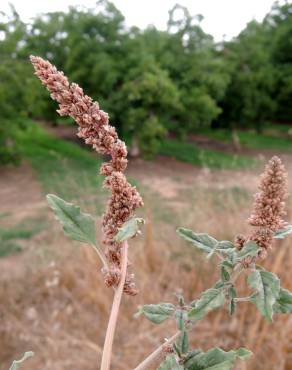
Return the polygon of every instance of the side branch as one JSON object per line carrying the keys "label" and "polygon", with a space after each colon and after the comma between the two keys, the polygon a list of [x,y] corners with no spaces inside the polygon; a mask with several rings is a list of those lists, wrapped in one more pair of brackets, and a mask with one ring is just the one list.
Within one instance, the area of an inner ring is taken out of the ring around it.
{"label": "side branch", "polygon": [[[160,346],[153,352],[142,362],[133,370],[142,370],[149,369],[149,367],[154,360],[163,352],[163,349],[165,345],[165,343]],[[180,335],[180,331],[177,331],[172,337],[168,339],[166,343],[168,343],[169,344],[174,342],[176,338]]]}

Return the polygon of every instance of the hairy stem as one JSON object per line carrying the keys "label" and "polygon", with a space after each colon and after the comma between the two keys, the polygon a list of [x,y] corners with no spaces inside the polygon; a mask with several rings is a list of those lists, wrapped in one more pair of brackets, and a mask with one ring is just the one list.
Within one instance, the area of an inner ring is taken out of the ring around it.
{"label": "hairy stem", "polygon": [[[140,370],[149,369],[150,364],[162,353],[165,343],[160,346],[138,365],[134,370]],[[178,331],[170,338],[167,341],[169,344],[175,341],[175,339],[179,336],[181,332],[179,331]]]}
{"label": "hairy stem", "polygon": [[125,281],[126,277],[127,267],[127,260],[128,244],[126,240],[121,247],[121,276],[119,284],[115,291],[109,320],[103,349],[102,359],[101,366],[100,370],[109,370],[111,361],[112,349],[117,320]]}

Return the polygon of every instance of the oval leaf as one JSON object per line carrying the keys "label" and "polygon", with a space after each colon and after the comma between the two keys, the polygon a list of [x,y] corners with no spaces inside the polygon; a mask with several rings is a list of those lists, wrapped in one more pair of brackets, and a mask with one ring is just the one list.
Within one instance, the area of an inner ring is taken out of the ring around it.
{"label": "oval leaf", "polygon": [[274,306],[273,307],[274,312],[279,313],[292,313],[292,294],[289,290],[281,288],[279,294],[279,295]]}
{"label": "oval leaf", "polygon": [[219,348],[213,348],[205,353],[202,352],[192,357],[185,362],[184,368],[188,370],[231,370],[237,358],[238,359],[244,360],[249,358],[253,354],[245,348],[241,348],[237,350],[226,352]]}
{"label": "oval leaf", "polygon": [[183,228],[178,228],[177,230],[178,234],[184,238],[186,240],[190,242],[198,248],[208,253],[209,253],[213,252],[216,247],[218,243],[218,241],[212,237],[205,233],[195,233],[191,230]]}
{"label": "oval leaf", "polygon": [[119,230],[117,234],[114,239],[118,242],[122,242],[135,236],[139,233],[139,224],[144,224],[144,219],[140,218],[132,218],[123,224],[123,225]]}
{"label": "oval leaf", "polygon": [[200,299],[195,302],[194,307],[189,311],[188,316],[191,320],[199,320],[203,318],[208,312],[212,310],[222,306],[223,305],[225,301],[225,297],[224,293],[222,289],[219,289],[211,288],[202,293]]}
{"label": "oval leaf", "polygon": [[273,307],[279,295],[280,291],[280,282],[278,278],[272,273],[267,271],[261,270],[256,270],[249,275],[247,281],[250,287],[258,291],[249,300],[254,303],[262,314],[267,320],[272,321],[273,313]]}
{"label": "oval leaf", "polygon": [[158,304],[155,304],[143,305],[139,311],[138,314],[140,314],[144,315],[147,319],[156,324],[160,324],[171,316],[172,316],[175,311],[175,307],[173,304],[169,303],[162,303]]}
{"label": "oval leaf", "polygon": [[62,225],[65,234],[72,239],[75,240],[93,245],[97,247],[96,238],[95,223],[93,218],[89,214],[81,212],[79,207],[71,203],[67,202],[53,194],[49,194],[47,197],[48,202],[50,206],[54,212],[57,218]]}

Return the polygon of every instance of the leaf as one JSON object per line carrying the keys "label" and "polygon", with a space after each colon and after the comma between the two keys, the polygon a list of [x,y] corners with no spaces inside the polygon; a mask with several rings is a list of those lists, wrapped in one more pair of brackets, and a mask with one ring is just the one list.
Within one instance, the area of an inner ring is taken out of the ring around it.
{"label": "leaf", "polygon": [[178,228],[177,233],[186,240],[190,242],[194,245],[199,249],[204,251],[204,252],[208,253],[208,257],[210,257],[216,252],[224,255],[228,255],[233,254],[236,249],[233,244],[229,241],[218,241],[214,238],[205,233],[196,233],[189,229],[183,228]]}
{"label": "leaf", "polygon": [[56,217],[62,225],[65,234],[72,239],[75,240],[93,245],[97,247],[96,239],[96,235],[95,224],[94,219],[88,214],[81,212],[79,207],[71,203],[67,202],[53,194],[48,194],[47,199],[50,206],[55,213]]}
{"label": "leaf", "polygon": [[274,238],[277,239],[284,239],[285,237],[286,236],[292,233],[292,225],[288,225],[286,228],[277,230],[274,234]]}
{"label": "leaf", "polygon": [[25,352],[22,358],[18,360],[14,360],[12,364],[9,369],[10,370],[17,370],[24,361],[29,358],[33,356],[34,354],[33,352],[29,351],[30,352]]}
{"label": "leaf", "polygon": [[241,348],[237,350],[226,352],[219,348],[215,348],[206,352],[206,353],[202,352],[194,356],[187,360],[184,364],[184,368],[188,370],[231,370],[237,358],[238,359],[244,360],[249,358],[253,354],[245,348]]}
{"label": "leaf", "polygon": [[183,228],[178,228],[177,230],[178,234],[188,241],[195,245],[198,248],[208,253],[212,252],[217,245],[218,241],[212,237],[205,233],[195,233],[191,230]]}
{"label": "leaf", "polygon": [[235,311],[236,307],[236,303],[235,298],[237,297],[237,293],[234,287],[235,286],[231,286],[228,291],[228,293],[230,300],[229,307],[229,311],[230,315],[233,315]]}
{"label": "leaf", "polygon": [[292,313],[292,294],[289,290],[281,288],[279,294],[278,298],[277,298],[276,302],[273,307],[274,312],[279,313]]}
{"label": "leaf", "polygon": [[124,223],[123,225],[119,230],[117,234],[114,239],[118,242],[122,242],[135,236],[139,233],[139,224],[143,224],[145,223],[144,219],[140,218],[131,218],[131,219]]}
{"label": "leaf", "polygon": [[273,273],[266,271],[257,269],[249,275],[247,281],[250,287],[256,290],[258,292],[250,297],[250,301],[256,304],[257,307],[262,314],[267,320],[272,321],[273,313],[273,307],[279,295],[280,289],[280,282],[278,278]]}
{"label": "leaf", "polygon": [[177,311],[176,309],[175,316],[178,329],[182,331],[185,330],[185,321],[186,321],[188,317],[187,316],[187,312],[184,310],[182,310],[178,309]]}
{"label": "leaf", "polygon": [[199,320],[203,318],[208,312],[212,310],[222,306],[225,302],[225,298],[223,290],[221,289],[220,289],[211,288],[202,293],[202,294],[199,300],[197,300],[194,304],[194,308],[193,308],[189,311],[188,316],[191,320]]}
{"label": "leaf", "polygon": [[244,244],[243,248],[236,254],[236,259],[238,262],[241,261],[247,257],[250,256],[252,257],[257,256],[258,252],[258,245],[253,241],[248,241],[248,242]]}
{"label": "leaf", "polygon": [[221,264],[220,269],[221,278],[222,282],[226,282],[230,280],[230,276],[229,272],[227,268],[224,264]]}
{"label": "leaf", "polygon": [[170,355],[168,355],[165,359],[160,365],[157,370],[183,370],[184,368],[180,365],[178,364],[176,359],[174,355],[172,354]]}
{"label": "leaf", "polygon": [[143,315],[149,320],[154,323],[156,324],[160,324],[171,316],[172,316],[175,311],[175,307],[173,304],[169,303],[161,303],[159,304],[155,304],[143,305],[139,311],[138,314]]}
{"label": "leaf", "polygon": [[187,331],[182,331],[182,332],[178,338],[176,342],[176,345],[179,350],[180,353],[182,354],[186,354],[188,352],[189,346],[188,334]]}
{"label": "leaf", "polygon": [[228,254],[232,252],[236,249],[233,243],[229,241],[225,241],[219,241],[217,246],[216,249],[222,252],[224,252]]}

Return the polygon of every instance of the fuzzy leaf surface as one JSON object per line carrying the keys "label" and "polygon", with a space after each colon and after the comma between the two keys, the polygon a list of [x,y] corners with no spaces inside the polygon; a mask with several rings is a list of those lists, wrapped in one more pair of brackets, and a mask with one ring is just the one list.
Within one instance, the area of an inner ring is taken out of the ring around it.
{"label": "fuzzy leaf surface", "polygon": [[181,354],[184,354],[188,352],[189,348],[189,344],[188,335],[187,331],[182,331],[176,342],[176,345],[179,350]]}
{"label": "fuzzy leaf surface", "polygon": [[274,233],[274,238],[277,239],[283,239],[288,235],[292,233],[292,226],[291,224],[286,227],[286,228],[278,230]]}
{"label": "fuzzy leaf surface", "polygon": [[199,300],[195,301],[194,304],[194,308],[193,308],[189,311],[188,316],[191,320],[199,320],[203,318],[206,314],[212,310],[220,307],[224,304],[225,300],[225,296],[223,290],[221,289],[211,288],[202,293],[202,294]]}
{"label": "fuzzy leaf surface", "polygon": [[207,253],[210,258],[215,252],[219,253],[223,255],[229,255],[233,254],[236,250],[232,242],[228,241],[217,241],[216,239],[205,233],[196,233],[189,229],[183,228],[177,228],[177,232],[179,235],[199,249]]}
{"label": "fuzzy leaf surface", "polygon": [[279,295],[274,306],[273,307],[274,312],[277,313],[292,313],[292,294],[289,290],[281,288],[279,294]]}
{"label": "fuzzy leaf surface", "polygon": [[22,358],[18,360],[14,360],[12,364],[9,369],[10,370],[15,370],[19,369],[20,365],[27,359],[33,356],[34,354],[33,352],[29,351],[30,352],[25,352]]}
{"label": "fuzzy leaf surface", "polygon": [[183,370],[184,368],[180,365],[178,364],[174,355],[168,355],[165,359],[160,365],[157,370]]}
{"label": "fuzzy leaf surface", "polygon": [[205,353],[202,352],[192,357],[186,361],[184,365],[185,369],[190,370],[231,370],[236,360],[239,359],[244,360],[249,358],[253,354],[245,348],[241,348],[237,350],[226,352],[219,348],[213,348]]}
{"label": "fuzzy leaf surface", "polygon": [[255,303],[255,304],[261,313],[267,320],[272,321],[273,315],[273,307],[279,295],[280,291],[280,282],[278,278],[272,273],[267,271],[261,270],[256,270],[249,275],[247,281],[249,286],[257,291],[250,299],[251,302]]}
{"label": "fuzzy leaf surface", "polygon": [[72,239],[85,243],[97,246],[96,239],[96,232],[94,219],[88,214],[80,212],[80,207],[73,204],[67,202],[53,194],[47,194],[47,200],[50,206],[54,212],[57,219],[62,224],[65,235],[66,235]]}
{"label": "fuzzy leaf surface", "polygon": [[252,257],[256,256],[258,253],[258,245],[253,241],[248,241],[248,242],[244,244],[243,248],[236,254],[236,259],[237,261],[241,261],[247,257],[251,256]]}
{"label": "fuzzy leaf surface", "polygon": [[177,233],[181,236],[186,240],[190,242],[198,248],[208,253],[211,253],[217,245],[218,241],[212,237],[205,233],[196,233],[189,229],[182,228],[178,228]]}
{"label": "fuzzy leaf surface", "polygon": [[114,239],[118,242],[122,242],[135,236],[139,233],[139,224],[143,224],[144,222],[145,221],[141,218],[131,218],[131,219],[124,223],[123,225],[119,230],[117,234]]}
{"label": "fuzzy leaf surface", "polygon": [[139,311],[138,314],[142,314],[143,315],[150,321],[156,324],[160,324],[174,314],[175,310],[175,306],[173,304],[169,303],[158,303],[160,304],[155,304],[143,305]]}

